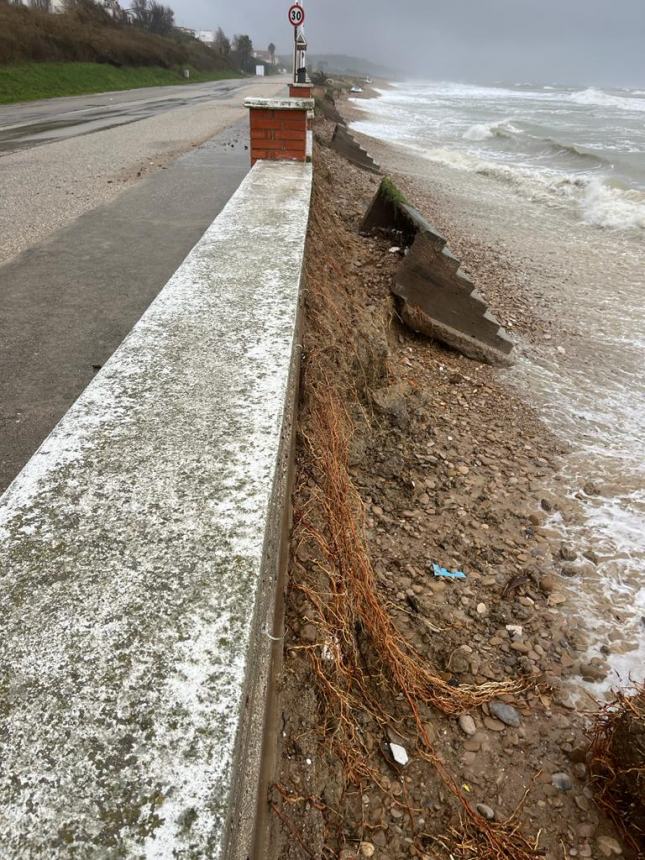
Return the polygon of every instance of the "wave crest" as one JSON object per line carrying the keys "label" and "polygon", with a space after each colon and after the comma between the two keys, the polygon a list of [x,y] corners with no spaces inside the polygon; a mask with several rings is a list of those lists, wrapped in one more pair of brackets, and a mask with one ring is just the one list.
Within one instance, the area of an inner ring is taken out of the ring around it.
{"label": "wave crest", "polygon": [[619,96],[591,87],[581,91],[575,92],[570,95],[570,100],[575,103],[581,105],[585,105],[607,107],[612,107],[624,110],[631,111],[645,112],[645,99],[636,97]]}
{"label": "wave crest", "polygon": [[578,174],[564,175],[549,174],[493,163],[464,152],[447,149],[435,149],[424,152],[425,157],[432,161],[457,170],[475,173],[512,187],[519,194],[528,199],[545,203],[561,201],[574,202],[579,208],[583,220],[590,225],[611,229],[626,230],[645,230],[645,192],[613,186],[600,177],[590,177]]}
{"label": "wave crest", "polygon": [[481,141],[493,138],[511,138],[513,135],[522,133],[520,129],[514,126],[510,120],[504,120],[485,123],[475,124],[465,131],[462,136],[463,140],[477,141]]}

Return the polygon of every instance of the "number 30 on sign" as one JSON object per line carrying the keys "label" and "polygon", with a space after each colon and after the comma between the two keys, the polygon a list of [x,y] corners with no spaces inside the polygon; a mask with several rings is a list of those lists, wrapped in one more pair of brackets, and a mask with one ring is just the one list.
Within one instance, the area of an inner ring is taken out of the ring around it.
{"label": "number 30 on sign", "polygon": [[304,9],[300,6],[295,4],[290,7],[288,14],[289,22],[295,27],[299,27],[304,23],[305,17]]}

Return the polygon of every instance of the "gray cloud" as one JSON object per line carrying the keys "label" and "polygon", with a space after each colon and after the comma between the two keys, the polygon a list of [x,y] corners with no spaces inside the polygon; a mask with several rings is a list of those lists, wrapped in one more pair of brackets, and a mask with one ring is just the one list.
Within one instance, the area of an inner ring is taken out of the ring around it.
{"label": "gray cloud", "polygon": [[[306,32],[313,53],[341,53],[361,56],[397,68],[415,76],[440,79],[500,80],[622,85],[645,85],[645,0],[420,0],[304,0],[307,17]],[[170,0],[179,23],[202,28],[222,27],[228,34],[247,32],[263,49],[271,40],[284,52],[289,50],[291,32],[287,19],[288,0],[240,0],[214,3],[210,0]]]}

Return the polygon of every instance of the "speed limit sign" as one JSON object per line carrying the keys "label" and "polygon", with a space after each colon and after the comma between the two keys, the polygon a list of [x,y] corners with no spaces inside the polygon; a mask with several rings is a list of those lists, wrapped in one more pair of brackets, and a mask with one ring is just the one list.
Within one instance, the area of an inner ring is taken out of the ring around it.
{"label": "speed limit sign", "polygon": [[288,14],[289,22],[295,27],[299,27],[304,23],[305,17],[304,9],[300,6],[295,4],[290,7]]}

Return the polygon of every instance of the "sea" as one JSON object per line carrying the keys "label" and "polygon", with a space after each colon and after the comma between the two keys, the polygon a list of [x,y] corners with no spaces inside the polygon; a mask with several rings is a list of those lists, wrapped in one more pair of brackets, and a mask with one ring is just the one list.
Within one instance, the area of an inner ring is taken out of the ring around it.
{"label": "sea", "polygon": [[[598,558],[594,574],[572,583],[575,605],[589,632],[589,657],[606,655],[611,670],[597,692],[628,685],[645,677],[645,88],[624,89],[525,83],[498,83],[490,86],[440,81],[410,81],[379,90],[379,98],[354,100],[360,112],[352,128],[426,164],[430,185],[434,169],[454,176],[462,190],[472,184],[472,195],[485,194],[508,255],[532,256],[535,285],[543,299],[546,294],[563,335],[561,341],[534,347],[518,342],[516,367],[503,372],[506,381],[539,410],[545,421],[570,447],[563,474],[568,493],[583,500],[584,519],[567,523],[555,513],[549,525],[580,546],[593,546]],[[518,224],[517,212],[525,212],[535,232]],[[596,484],[600,494],[587,496],[580,487],[589,482]],[[549,278],[538,275],[542,259]],[[504,226],[503,214],[508,204],[509,222]]]}

